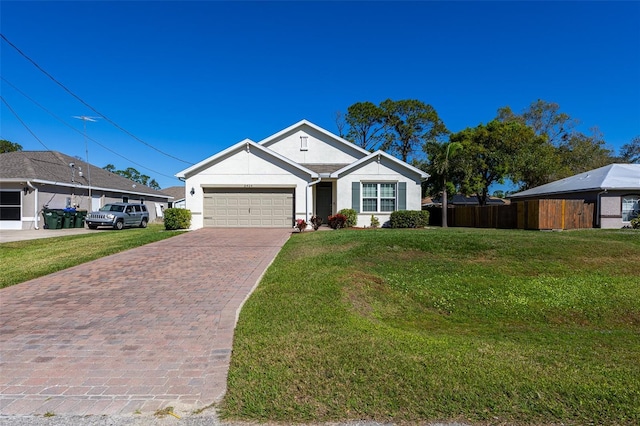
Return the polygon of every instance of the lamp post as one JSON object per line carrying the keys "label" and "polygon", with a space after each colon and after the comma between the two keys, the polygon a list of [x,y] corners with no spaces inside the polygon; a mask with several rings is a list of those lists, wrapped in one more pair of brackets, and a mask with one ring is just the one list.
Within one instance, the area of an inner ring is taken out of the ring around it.
{"label": "lamp post", "polygon": [[74,116],[74,118],[79,119],[83,121],[83,130],[85,146],[86,161],[87,167],[88,191],[88,196],[89,202],[88,200],[89,205],[87,210],[92,211],[92,200],[91,177],[91,170],[89,162],[87,137],[86,130],[86,122],[88,121],[92,122],[96,122],[98,117],[91,117],[82,115],[84,116]]}

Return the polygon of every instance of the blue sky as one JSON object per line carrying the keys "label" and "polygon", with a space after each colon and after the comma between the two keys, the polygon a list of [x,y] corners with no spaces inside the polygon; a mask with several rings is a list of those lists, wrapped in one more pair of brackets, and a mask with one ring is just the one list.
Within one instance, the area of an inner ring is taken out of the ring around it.
{"label": "blue sky", "polygon": [[[1,34],[80,98],[148,145],[141,143],[103,120],[87,124],[87,134],[118,155],[89,140],[89,162],[101,167],[111,162],[118,168],[135,167],[166,187],[181,184],[173,175],[243,139],[260,140],[304,118],[336,134],[335,113],[361,101],[381,102],[386,99],[418,99],[433,106],[451,132],[491,121],[500,107],[509,106],[518,113],[538,98],[560,104],[561,110],[581,121],[580,131],[598,127],[613,150],[640,134],[640,2],[335,2],[180,2],[162,1],[60,2],[2,1],[0,5]],[[72,116],[98,115],[62,89],[6,43],[1,40],[1,92],[4,99],[48,149],[86,158],[81,122]],[[27,150],[45,149],[2,103],[0,138],[19,143]],[[14,86],[62,120],[66,125],[20,94]]]}

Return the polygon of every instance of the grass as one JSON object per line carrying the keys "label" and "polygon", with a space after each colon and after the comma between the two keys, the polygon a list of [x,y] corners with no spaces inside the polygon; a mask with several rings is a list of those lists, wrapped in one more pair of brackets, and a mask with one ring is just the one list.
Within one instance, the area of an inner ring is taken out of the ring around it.
{"label": "grass", "polygon": [[171,237],[181,233],[173,231],[165,231],[163,226],[159,224],[151,224],[145,229],[128,229],[120,231],[111,231],[83,234],[6,243],[0,244],[0,289],[58,271],[105,256]]}
{"label": "grass", "polygon": [[236,330],[227,393],[220,407],[223,418],[240,420],[294,422],[350,420],[359,419],[413,423],[432,421],[461,421],[475,424],[558,425],[587,424],[632,425],[640,421],[640,232],[590,230],[555,233],[522,231],[458,229],[423,230],[351,230],[293,234],[243,309]]}

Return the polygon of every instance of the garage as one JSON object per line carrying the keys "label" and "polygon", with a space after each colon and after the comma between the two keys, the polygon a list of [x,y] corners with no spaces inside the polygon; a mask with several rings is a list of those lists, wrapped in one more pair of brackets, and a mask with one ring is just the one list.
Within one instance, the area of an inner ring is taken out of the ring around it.
{"label": "garage", "polygon": [[294,199],[293,188],[204,188],[203,223],[205,227],[283,227],[288,228],[293,226]]}

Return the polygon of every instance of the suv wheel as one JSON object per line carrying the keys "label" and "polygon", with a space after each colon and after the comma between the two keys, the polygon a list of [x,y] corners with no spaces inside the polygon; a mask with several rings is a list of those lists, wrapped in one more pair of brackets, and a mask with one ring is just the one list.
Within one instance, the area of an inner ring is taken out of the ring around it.
{"label": "suv wheel", "polygon": [[148,223],[146,219],[142,219],[141,223],[140,224],[140,228],[146,228]]}
{"label": "suv wheel", "polygon": [[122,230],[124,226],[124,222],[122,220],[118,220],[114,225],[114,229],[118,230]]}

